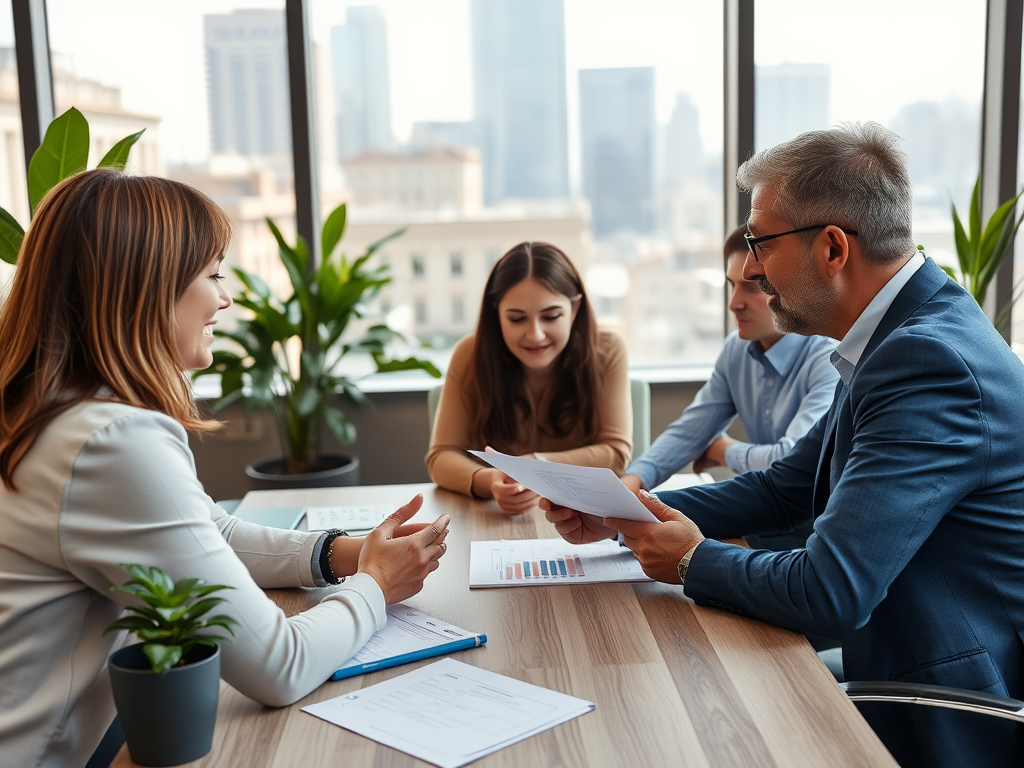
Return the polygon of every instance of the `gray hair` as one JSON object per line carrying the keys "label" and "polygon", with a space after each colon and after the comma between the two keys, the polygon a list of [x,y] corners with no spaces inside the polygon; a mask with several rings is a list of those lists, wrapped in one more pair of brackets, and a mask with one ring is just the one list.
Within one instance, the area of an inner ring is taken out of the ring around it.
{"label": "gray hair", "polygon": [[804,133],[789,141],[762,151],[741,165],[737,173],[737,185],[743,192],[751,192],[757,187],[767,186],[777,194],[774,213],[797,227],[819,224],[831,224],[858,231],[857,240],[867,260],[880,264],[889,263],[914,252],[915,247],[912,235],[912,190],[907,167],[908,156],[899,147],[900,137],[874,122],[843,124],[830,129]]}

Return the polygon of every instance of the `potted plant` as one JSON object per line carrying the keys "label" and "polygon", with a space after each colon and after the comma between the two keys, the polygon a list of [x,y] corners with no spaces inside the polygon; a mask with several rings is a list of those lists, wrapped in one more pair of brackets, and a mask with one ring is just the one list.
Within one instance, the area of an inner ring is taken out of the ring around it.
{"label": "potted plant", "polygon": [[132,578],[121,587],[111,587],[111,591],[125,592],[143,602],[126,608],[128,615],[111,624],[105,631],[128,630],[143,641],[123,648],[111,654],[108,665],[115,702],[131,758],[136,763],[147,766],[178,765],[201,757],[211,750],[219,694],[220,662],[219,644],[229,638],[219,635],[204,634],[203,630],[218,626],[232,634],[237,621],[228,615],[205,616],[210,611],[225,600],[210,594],[232,588],[225,585],[206,585],[201,579],[187,578],[175,581],[161,569],[135,564],[122,564]]}
{"label": "potted plant", "polygon": [[355,381],[340,370],[343,359],[354,352],[371,355],[378,373],[420,369],[435,377],[442,375],[431,362],[413,357],[397,359],[388,356],[388,345],[402,337],[383,323],[371,325],[365,332],[353,334],[352,321],[368,317],[371,302],[390,280],[384,267],[369,268],[370,257],[384,244],[403,233],[399,230],[369,246],[363,254],[352,260],[336,250],[345,230],[348,209],[343,203],[330,214],[322,227],[320,264],[311,268],[308,244],[299,235],[295,246],[288,244],[275,224],[267,218],[291,285],[291,295],[283,299],[275,297],[262,277],[237,267],[232,270],[244,287],[233,301],[249,313],[232,331],[214,330],[215,337],[231,342],[237,349],[216,349],[212,366],[195,376],[215,375],[220,378],[221,395],[212,405],[215,412],[240,399],[250,413],[269,408],[274,417],[283,455],[250,464],[246,471],[259,487],[315,487],[358,484],[358,458],[322,452],[323,425],[344,445],[352,445],[356,430],[346,415],[330,401],[337,394],[360,406],[367,401]]}
{"label": "potted plant", "polygon": [[[980,174],[973,189],[969,206],[968,223],[966,229],[954,204],[951,204],[959,271],[946,267],[942,267],[949,275],[971,293],[979,305],[983,305],[991,282],[1009,250],[1024,217],[1016,218],[1015,208],[1024,191],[1000,205],[986,223],[982,224],[981,196],[980,192],[982,180]],[[1017,297],[1015,289],[1011,300],[999,310],[993,323],[997,328],[1001,327]]]}
{"label": "potted plant", "polygon": [[[48,191],[62,180],[86,169],[90,144],[90,132],[87,120],[76,108],[72,107],[49,124],[42,142],[34,153],[29,165],[27,176],[30,210],[32,216],[38,204]],[[0,207],[0,258],[11,264],[16,263],[22,241],[24,237],[24,229],[8,211]],[[131,148],[143,134],[144,130],[126,137],[114,145],[100,161],[97,167],[124,168]]]}

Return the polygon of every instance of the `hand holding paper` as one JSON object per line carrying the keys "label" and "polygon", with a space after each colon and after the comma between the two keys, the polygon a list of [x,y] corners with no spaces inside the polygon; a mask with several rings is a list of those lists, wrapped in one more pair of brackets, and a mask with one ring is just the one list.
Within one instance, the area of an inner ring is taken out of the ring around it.
{"label": "hand holding paper", "polygon": [[599,517],[614,517],[641,522],[654,523],[659,521],[618,478],[610,469],[577,466],[517,457],[495,452],[468,451],[473,455],[508,475],[530,490],[558,505]]}

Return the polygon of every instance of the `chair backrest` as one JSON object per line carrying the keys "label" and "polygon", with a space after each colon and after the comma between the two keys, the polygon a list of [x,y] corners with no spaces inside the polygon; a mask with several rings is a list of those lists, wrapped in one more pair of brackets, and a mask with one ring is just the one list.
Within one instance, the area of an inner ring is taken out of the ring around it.
{"label": "chair backrest", "polygon": [[428,441],[432,440],[434,421],[437,409],[443,388],[443,384],[439,384],[428,392]]}
{"label": "chair backrest", "polygon": [[649,449],[651,441],[650,396],[649,383],[639,379],[630,379],[631,399],[633,418],[633,443],[632,454],[633,458],[639,457]]}
{"label": "chair backrest", "polygon": [[[647,382],[639,379],[630,379],[631,402],[633,417],[633,457],[637,457],[648,450],[650,446],[650,389]],[[434,421],[443,388],[443,383],[431,389],[428,393],[428,425],[429,435],[432,440]]]}

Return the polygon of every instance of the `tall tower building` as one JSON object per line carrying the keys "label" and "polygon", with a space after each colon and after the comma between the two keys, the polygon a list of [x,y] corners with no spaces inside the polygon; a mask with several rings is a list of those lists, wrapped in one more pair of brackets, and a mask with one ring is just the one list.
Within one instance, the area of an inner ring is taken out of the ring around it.
{"label": "tall tower building", "polygon": [[580,118],[583,192],[592,205],[594,234],[600,236],[624,230],[640,233],[650,232],[653,223],[654,151],[656,126],[654,85],[656,76],[652,67],[579,70]]}
{"label": "tall tower building", "polygon": [[784,63],[777,65],[756,67],[755,76],[755,149],[759,151],[789,140],[806,131],[830,128],[830,66],[826,64],[800,64]]}
{"label": "tall tower building", "polygon": [[675,186],[680,180],[701,175],[703,171],[703,148],[699,122],[699,112],[688,94],[679,93],[671,116],[665,130],[665,165],[664,172],[670,188]]}
{"label": "tall tower building", "polygon": [[213,154],[236,154],[244,156],[288,154],[292,152],[284,18],[283,10],[235,10],[230,14],[204,15],[204,41],[206,58],[211,139]]}
{"label": "tall tower building", "polygon": [[346,9],[346,23],[332,28],[330,37],[333,79],[337,113],[338,153],[342,160],[365,150],[389,148],[393,142],[391,124],[389,77],[386,26],[381,9],[375,6],[351,6]]}
{"label": "tall tower building", "polygon": [[471,0],[474,113],[481,135],[486,199],[491,202],[505,198],[543,199],[568,197],[568,168],[564,15],[562,0]]}

